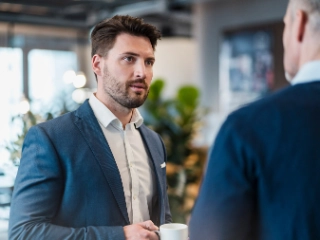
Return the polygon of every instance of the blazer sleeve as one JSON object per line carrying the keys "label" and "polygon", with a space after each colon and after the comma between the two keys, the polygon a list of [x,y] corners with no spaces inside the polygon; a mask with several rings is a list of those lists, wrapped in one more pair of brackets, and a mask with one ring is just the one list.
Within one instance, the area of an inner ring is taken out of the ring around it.
{"label": "blazer sleeve", "polygon": [[46,134],[40,127],[37,126],[30,129],[25,139],[23,147],[22,156],[13,192],[9,224],[9,240],[18,239],[24,240],[33,239],[64,239],[73,240],[84,239],[88,240],[111,239],[124,239],[123,226],[88,226],[77,228],[59,226],[52,223],[61,203],[62,196],[64,189],[64,177],[57,151]]}
{"label": "blazer sleeve", "polygon": [[215,141],[214,147],[210,150],[207,168],[202,184],[199,195],[191,215],[190,226],[190,239],[217,239],[221,240],[250,239],[252,226],[254,219],[254,214],[255,208],[254,203],[254,180],[253,167],[249,159],[252,159],[251,154],[245,147],[253,145],[247,142],[252,135],[244,136],[245,129],[246,124],[241,124],[234,118],[229,117],[220,130]]}

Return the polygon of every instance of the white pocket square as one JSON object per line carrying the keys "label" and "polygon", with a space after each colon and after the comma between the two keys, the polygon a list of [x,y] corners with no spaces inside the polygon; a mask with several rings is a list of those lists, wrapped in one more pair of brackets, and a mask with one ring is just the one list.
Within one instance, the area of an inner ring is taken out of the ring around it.
{"label": "white pocket square", "polygon": [[166,163],[164,161],[160,166],[162,167],[160,168],[165,168],[166,167]]}

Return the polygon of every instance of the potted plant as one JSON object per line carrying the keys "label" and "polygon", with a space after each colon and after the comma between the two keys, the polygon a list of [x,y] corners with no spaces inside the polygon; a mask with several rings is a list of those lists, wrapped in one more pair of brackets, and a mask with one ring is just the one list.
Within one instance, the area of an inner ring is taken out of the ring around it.
{"label": "potted plant", "polygon": [[162,94],[165,84],[164,80],[158,79],[151,84],[148,98],[143,106],[142,111],[146,124],[160,135],[164,141],[167,152],[167,176],[169,200],[173,221],[183,223],[187,222],[192,207],[197,196],[198,188],[200,183],[206,157],[207,147],[198,147],[194,146],[193,141],[202,123],[201,120],[208,110],[200,108],[199,104],[200,92],[197,87],[190,85],[181,86],[178,90],[174,98],[167,99],[163,99]]}

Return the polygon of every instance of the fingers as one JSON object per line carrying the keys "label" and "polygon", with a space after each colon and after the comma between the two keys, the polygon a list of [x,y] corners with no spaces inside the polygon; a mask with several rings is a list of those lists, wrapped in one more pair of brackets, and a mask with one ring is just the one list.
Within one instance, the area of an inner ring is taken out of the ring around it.
{"label": "fingers", "polygon": [[157,234],[155,233],[157,232],[152,232],[149,237],[150,240],[160,240],[160,236]]}
{"label": "fingers", "polygon": [[131,225],[126,225],[128,226],[123,227],[125,238],[127,240],[159,240],[158,236],[155,232],[158,228],[158,227],[154,225],[152,221],[147,221],[145,222],[139,223]]}
{"label": "fingers", "polygon": [[154,231],[158,230],[158,227],[155,225],[154,224],[151,220],[147,220],[149,221],[146,221],[138,224],[141,226],[146,229],[150,231]]}
{"label": "fingers", "polygon": [[139,240],[159,240],[159,238],[157,234],[153,231],[150,231],[143,229],[143,232],[140,232],[140,235]]}

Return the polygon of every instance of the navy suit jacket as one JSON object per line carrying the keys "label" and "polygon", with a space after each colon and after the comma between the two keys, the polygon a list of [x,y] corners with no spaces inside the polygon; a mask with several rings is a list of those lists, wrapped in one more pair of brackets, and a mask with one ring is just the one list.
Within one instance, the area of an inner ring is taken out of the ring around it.
{"label": "navy suit jacket", "polygon": [[298,84],[287,88],[236,111],[230,115],[222,126],[218,134],[214,145],[209,155],[209,161],[199,195],[191,216],[190,225],[190,240],[200,239],[206,240],[320,240],[320,104],[320,81],[310,83]]}
{"label": "navy suit jacket", "polygon": [[[24,142],[22,156],[13,192],[9,225],[9,239],[90,239],[124,239],[123,226],[130,224],[128,217],[121,179],[115,160],[99,124],[87,100],[83,105],[75,111],[33,127],[29,131]],[[154,198],[150,218],[157,225],[171,222],[171,218],[166,190],[166,169],[160,166],[166,159],[165,149],[160,136],[143,125],[139,129],[148,153],[151,159],[156,178],[157,194]]]}

